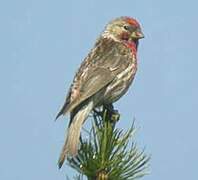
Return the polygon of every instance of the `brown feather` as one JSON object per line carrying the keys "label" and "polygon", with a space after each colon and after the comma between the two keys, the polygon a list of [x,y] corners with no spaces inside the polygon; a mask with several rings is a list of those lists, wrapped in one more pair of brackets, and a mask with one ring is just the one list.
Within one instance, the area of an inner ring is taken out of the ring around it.
{"label": "brown feather", "polygon": [[[72,84],[64,105],[63,106],[57,116],[58,117],[72,111],[73,109],[85,100],[93,95],[99,91],[114,79],[116,75],[123,71],[129,65],[131,60],[131,56],[126,56],[132,51],[120,42],[115,42],[114,40],[105,38],[100,38],[95,45],[95,46],[81,65],[76,75]],[[98,85],[91,86],[88,82],[94,81],[95,77],[98,80],[94,82]],[[95,76],[97,71],[97,76]]]}

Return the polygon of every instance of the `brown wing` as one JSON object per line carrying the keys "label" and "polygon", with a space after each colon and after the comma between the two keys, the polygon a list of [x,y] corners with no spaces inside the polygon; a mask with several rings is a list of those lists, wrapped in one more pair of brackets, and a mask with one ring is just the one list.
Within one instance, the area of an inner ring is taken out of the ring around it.
{"label": "brown wing", "polygon": [[74,79],[73,83],[67,96],[66,101],[60,112],[58,113],[57,118],[61,115],[72,111],[74,108],[106,86],[112,81],[113,81],[117,74],[127,68],[130,62],[130,58],[127,56],[130,50],[120,43],[109,39],[102,39],[97,42],[94,49],[90,53],[84,61],[78,71]]}

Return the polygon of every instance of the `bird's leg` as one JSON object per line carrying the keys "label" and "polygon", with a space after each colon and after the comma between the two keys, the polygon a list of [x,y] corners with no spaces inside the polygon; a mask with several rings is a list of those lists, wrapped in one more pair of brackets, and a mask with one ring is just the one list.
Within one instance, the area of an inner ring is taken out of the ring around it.
{"label": "bird's leg", "polygon": [[114,123],[118,121],[120,117],[120,115],[118,111],[119,110],[115,110],[112,104],[107,104],[109,105],[104,105],[104,107],[107,111],[107,113],[111,121]]}

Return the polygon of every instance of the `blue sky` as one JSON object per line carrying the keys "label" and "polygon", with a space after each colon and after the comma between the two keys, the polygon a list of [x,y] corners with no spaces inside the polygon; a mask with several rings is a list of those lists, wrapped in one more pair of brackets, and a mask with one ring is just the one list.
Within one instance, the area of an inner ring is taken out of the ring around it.
{"label": "blue sky", "polygon": [[194,0],[185,1],[173,0],[162,1],[156,0],[143,1],[137,0],[110,1],[102,0],[98,1],[94,0],[78,1],[22,0],[15,0],[0,1],[0,20],[1,24],[0,33],[0,80],[1,84],[0,103],[1,124],[0,129],[0,179],[9,180],[33,180],[37,179],[60,180],[66,179],[65,175],[73,176],[74,172],[66,166],[59,171],[56,164],[63,143],[65,131],[68,122],[67,118],[60,118],[59,122],[54,122],[55,116],[63,102],[73,76],[81,61],[87,54],[107,22],[113,18],[125,15],[137,18],[140,22],[146,38],[141,41],[138,54],[139,68],[132,89],[115,105],[120,111],[122,120],[117,124],[121,128],[127,129],[134,117],[136,118],[136,126],[140,127],[136,139],[140,147],[146,147],[147,154],[152,154],[151,167],[151,174],[142,179],[148,180],[187,179],[194,180],[198,178],[197,172],[198,150],[197,136],[198,118],[197,112],[198,102],[198,73],[197,69],[198,65],[197,45],[198,39],[198,26],[197,22],[198,16],[197,10],[198,2]]}

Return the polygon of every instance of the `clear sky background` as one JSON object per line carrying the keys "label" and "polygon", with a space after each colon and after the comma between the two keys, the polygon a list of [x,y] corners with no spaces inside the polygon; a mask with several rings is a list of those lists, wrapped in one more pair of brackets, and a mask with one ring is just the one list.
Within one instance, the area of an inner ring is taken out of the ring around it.
{"label": "clear sky background", "polygon": [[183,1],[179,0],[168,0],[164,1],[154,0],[101,0],[67,1],[61,0],[57,1],[45,0],[7,0],[0,2],[0,96],[0,179],[5,180],[61,180],[66,179],[66,174],[72,177],[75,173],[65,165],[60,171],[56,165],[63,142],[65,131],[68,122],[67,118],[60,118],[59,122],[54,122],[55,115],[64,101],[66,93],[73,78],[74,74],[82,60],[87,54],[108,21],[113,18],[125,15],[137,18],[141,22],[146,39],[141,40],[138,54],[139,62],[139,69],[131,90],[115,105],[122,115],[122,120],[117,124],[121,128],[127,129],[135,116],[136,126],[141,127],[138,132],[136,140],[141,148],[146,147],[147,154],[152,154],[151,167],[151,174],[142,178],[146,180],[165,180],[169,179],[190,180],[197,180],[198,144],[198,62],[198,1],[194,0]]}

